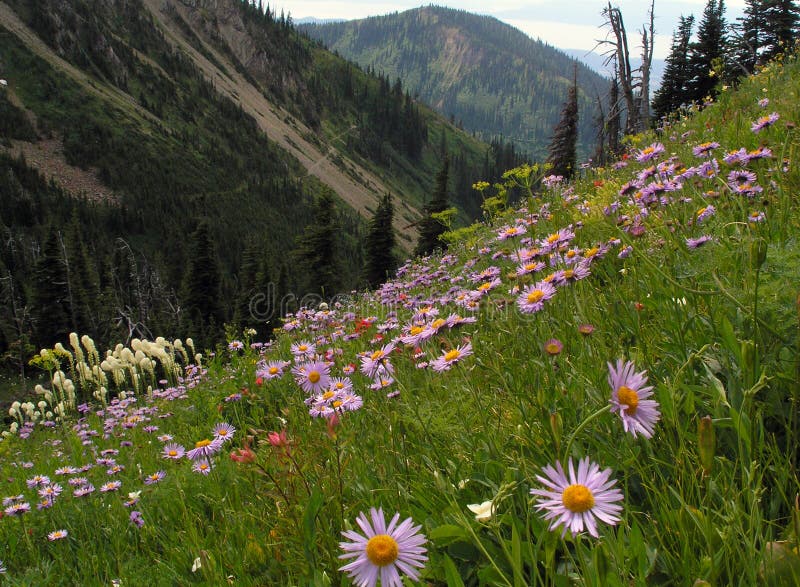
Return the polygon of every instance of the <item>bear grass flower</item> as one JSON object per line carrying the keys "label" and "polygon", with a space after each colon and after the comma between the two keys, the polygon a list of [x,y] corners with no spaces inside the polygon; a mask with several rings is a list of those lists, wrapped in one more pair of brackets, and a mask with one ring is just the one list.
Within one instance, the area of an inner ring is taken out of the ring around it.
{"label": "bear grass flower", "polygon": [[594,537],[598,537],[597,520],[613,526],[618,522],[622,506],[617,503],[623,499],[621,491],[614,487],[616,480],[609,480],[611,469],[602,470],[586,456],[578,462],[577,473],[570,457],[568,464],[568,476],[559,461],[554,467],[549,465],[543,468],[544,476],[537,474],[537,479],[546,489],[531,489],[530,493],[538,497],[537,510],[545,512],[544,519],[550,522],[549,530],[553,530],[559,526],[563,527],[562,538],[568,530],[575,536],[585,530]]}
{"label": "bear grass flower", "polygon": [[619,358],[615,366],[608,362],[608,382],[612,389],[612,395],[610,400],[612,413],[619,413],[623,423],[624,431],[630,433],[635,437],[640,433],[646,438],[652,437],[654,426],[659,419],[660,415],[657,402],[651,399],[653,386],[646,386],[647,378],[645,371],[635,372],[634,364],[630,361],[625,362]]}
{"label": "bear grass flower", "polygon": [[424,535],[419,532],[421,525],[414,526],[411,517],[398,524],[400,514],[396,513],[387,526],[382,509],[371,508],[368,517],[362,512],[355,519],[363,534],[350,530],[341,534],[350,541],[339,543],[344,553],[338,557],[343,560],[355,559],[338,569],[347,573],[358,587],[375,587],[380,579],[381,587],[403,587],[401,572],[413,580],[419,580],[418,569],[422,569],[427,560]]}

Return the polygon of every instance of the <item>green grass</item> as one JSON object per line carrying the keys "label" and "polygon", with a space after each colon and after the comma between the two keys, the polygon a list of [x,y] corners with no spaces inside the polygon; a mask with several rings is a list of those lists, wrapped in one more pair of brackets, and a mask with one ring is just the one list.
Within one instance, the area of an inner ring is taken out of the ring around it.
{"label": "green grass", "polygon": [[[158,399],[146,390],[164,375],[143,373],[137,399],[104,438],[110,411],[95,400],[83,421],[72,415],[50,429],[38,424],[27,439],[12,434],[0,444],[3,497],[22,494],[34,511],[0,519],[0,558],[8,569],[0,580],[10,585],[107,584],[117,578],[125,585],[347,585],[350,581],[339,571],[341,531],[354,528],[357,514],[374,506],[413,519],[427,538],[428,558],[421,579],[427,585],[794,585],[798,577],[798,377],[798,214],[793,198],[798,190],[796,123],[800,65],[794,59],[772,65],[736,90],[724,90],[716,104],[667,126],[658,136],[633,137],[626,167],[589,170],[572,186],[557,186],[527,200],[527,209],[505,210],[456,239],[446,256],[410,262],[379,293],[357,294],[334,309],[303,312],[291,318],[269,349],[221,350],[207,360],[207,374],[179,400]],[[624,497],[618,524],[598,524],[599,538],[550,530],[529,490],[541,488],[542,467],[585,457],[609,469]],[[354,392],[364,398],[363,408],[340,414],[338,424],[310,416],[305,395],[288,371],[278,379],[257,379],[259,360],[292,360],[291,344],[316,341],[318,352],[329,352],[332,374],[341,377],[352,363]],[[519,311],[516,291],[565,266],[562,259],[532,275],[514,276],[518,263],[509,258],[529,238],[538,243],[571,224],[575,234],[562,254],[588,256],[598,246],[587,277],[563,287],[534,315]],[[714,178],[689,177],[670,202],[648,206],[646,216],[617,191],[649,164],[636,162],[636,153],[657,140],[666,146],[657,164],[674,155],[678,169],[701,164],[692,147],[715,140],[720,173]],[[621,357],[646,373],[661,413],[652,438],[625,434],[619,415],[609,412],[608,364]],[[370,380],[359,371],[361,358],[409,330],[415,313],[430,302],[443,318],[453,313],[477,318],[476,323],[441,328],[417,349],[400,343],[391,355],[395,382],[383,390],[369,390]],[[234,439],[214,459],[209,476],[191,472],[191,462],[164,460],[162,433],[190,449],[221,421],[237,427]],[[125,468],[112,477],[99,465],[83,473],[97,488],[111,478],[123,481],[120,491],[75,498],[57,467],[90,464],[107,448]],[[725,181],[732,168],[721,159],[738,148],[771,148],[774,157],[748,163],[763,191],[753,198],[734,194]],[[36,511],[36,493],[25,484],[35,474],[48,475],[65,489],[52,508]],[[475,351],[441,373],[419,366],[468,341]],[[459,294],[474,292],[495,273],[501,282],[471,305],[458,305]],[[78,404],[98,386],[89,379],[80,385],[62,353],[60,366],[75,384]],[[137,490],[144,527],[131,524],[124,501]],[[494,500],[494,517],[478,523],[466,505]],[[781,119],[756,135],[749,125],[774,110]],[[254,463],[235,463],[227,454],[248,446],[256,453]],[[286,429],[289,447],[272,446],[269,433]],[[507,228],[525,224],[525,237],[498,238]],[[564,345],[557,355],[547,355],[543,346],[554,337]],[[687,248],[686,239],[706,235],[713,239],[697,249]],[[698,225],[697,212],[711,203],[717,212]],[[76,436],[76,426],[98,431],[84,443]],[[164,480],[146,486],[146,475],[164,469]],[[47,532],[66,529],[68,538],[49,543]],[[524,183],[524,170],[515,170],[508,179]],[[747,221],[754,211],[766,214],[763,222]],[[620,210],[608,215],[602,210],[617,200]],[[699,431],[709,421],[715,440]],[[130,376],[109,392],[130,387]]]}

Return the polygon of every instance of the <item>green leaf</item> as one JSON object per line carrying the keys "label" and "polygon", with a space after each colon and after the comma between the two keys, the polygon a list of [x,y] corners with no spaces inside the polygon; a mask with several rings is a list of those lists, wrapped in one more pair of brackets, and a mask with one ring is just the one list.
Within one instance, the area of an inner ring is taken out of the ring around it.
{"label": "green leaf", "polygon": [[453,560],[445,554],[443,564],[445,572],[445,577],[448,587],[464,587],[464,584],[461,578],[458,570]]}
{"label": "green leaf", "polygon": [[469,533],[463,528],[459,526],[450,524],[435,527],[428,535],[430,540],[440,546],[445,546],[453,542],[460,541],[469,541]]}
{"label": "green leaf", "polygon": [[324,503],[324,495],[318,486],[315,486],[308,501],[303,517],[303,544],[306,557],[308,561],[313,561],[316,550],[314,542],[316,537],[316,519]]}

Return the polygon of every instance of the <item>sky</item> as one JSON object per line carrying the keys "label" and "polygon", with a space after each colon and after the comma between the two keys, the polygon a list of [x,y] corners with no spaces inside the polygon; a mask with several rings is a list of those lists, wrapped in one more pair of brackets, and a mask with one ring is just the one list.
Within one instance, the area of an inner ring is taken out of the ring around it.
{"label": "sky", "polygon": [[[425,0],[269,0],[270,7],[279,14],[282,10],[294,19],[313,17],[320,19],[355,19],[403,11],[432,3],[475,13],[493,16],[521,30],[530,36],[558,48],[591,51],[606,37],[607,29],[603,27],[602,9],[607,5],[607,0],[440,0],[433,2]],[[680,16],[694,14],[698,23],[708,0],[655,0],[655,25],[656,33],[654,57],[662,59],[668,55],[672,36]],[[641,33],[636,34],[647,21],[648,0],[615,0],[611,4],[620,8],[627,31],[632,56],[639,54]],[[746,0],[726,0],[726,20],[733,23],[742,13]]]}

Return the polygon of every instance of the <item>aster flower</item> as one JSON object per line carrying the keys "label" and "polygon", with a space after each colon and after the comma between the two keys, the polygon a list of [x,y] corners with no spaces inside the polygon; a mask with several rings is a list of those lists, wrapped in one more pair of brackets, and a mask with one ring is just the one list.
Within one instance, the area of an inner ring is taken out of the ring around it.
{"label": "aster flower", "polygon": [[162,480],[166,475],[166,471],[161,470],[154,473],[150,474],[145,478],[144,483],[147,485],[155,484]]}
{"label": "aster flower", "polygon": [[473,354],[473,351],[471,343],[467,343],[466,345],[460,346],[450,350],[445,353],[440,357],[431,362],[431,366],[435,372],[441,372],[450,369],[453,364],[465,357]]}
{"label": "aster flower", "polygon": [[28,513],[31,509],[31,505],[27,502],[18,502],[20,503],[15,503],[9,506],[4,509],[4,514],[7,516],[20,516],[23,514]]}
{"label": "aster flower", "polygon": [[283,373],[283,371],[288,364],[287,362],[280,360],[275,360],[264,364],[260,364],[256,371],[256,376],[268,380],[280,377]]}
{"label": "aster flower", "polygon": [[550,522],[550,530],[563,526],[562,538],[569,529],[573,536],[585,530],[594,537],[599,537],[596,519],[611,525],[618,523],[622,506],[617,503],[623,499],[621,491],[614,487],[616,480],[608,481],[612,470],[608,469],[601,471],[598,465],[591,462],[588,457],[579,460],[577,475],[571,457],[568,463],[568,476],[559,461],[554,467],[549,465],[543,468],[544,476],[537,474],[537,479],[546,489],[531,489],[530,494],[540,497],[535,509],[546,512],[543,517]]}
{"label": "aster flower", "polygon": [[556,291],[555,287],[550,283],[545,281],[541,281],[533,285],[527,286],[521,293],[517,299],[517,304],[520,310],[525,313],[534,313],[542,309],[545,301],[549,300],[555,295]]}
{"label": "aster flower", "polygon": [[195,448],[186,452],[186,457],[193,461],[208,460],[213,455],[220,451],[225,441],[217,438],[212,439],[214,440],[204,439],[196,442]]}
{"label": "aster flower", "polygon": [[715,142],[705,142],[693,147],[693,155],[700,157],[708,155],[712,150],[719,147],[720,145],[719,143],[714,141]]}
{"label": "aster flower", "polygon": [[563,349],[563,344],[559,339],[553,338],[545,342],[544,347],[546,354],[553,356],[559,355]]}
{"label": "aster flower", "polygon": [[766,217],[764,211],[754,211],[749,214],[748,218],[748,222],[753,223],[759,223],[765,221]]}
{"label": "aster flower", "polygon": [[195,461],[192,467],[192,471],[205,475],[210,474],[211,470],[211,463],[207,460],[198,460],[200,461]]}
{"label": "aster flower", "polygon": [[218,439],[224,442],[230,440],[232,440],[233,436],[236,431],[235,427],[227,423],[218,423],[213,430],[213,435],[215,439]]}
{"label": "aster flower", "polygon": [[716,210],[713,205],[709,205],[698,210],[696,214],[696,220],[698,224],[702,223],[704,221],[715,214]]}
{"label": "aster flower", "polygon": [[182,458],[185,453],[185,449],[182,445],[175,443],[170,443],[165,445],[162,451],[162,456],[167,459],[178,460]]}
{"label": "aster flower", "polygon": [[326,363],[319,361],[312,361],[296,366],[292,371],[298,385],[308,394],[321,392],[328,388],[330,384],[330,368]]}
{"label": "aster flower", "polygon": [[56,530],[52,532],[48,533],[47,538],[51,542],[63,539],[67,537],[69,533],[64,529],[59,529],[61,530]]}
{"label": "aster flower", "polygon": [[608,381],[612,389],[612,395],[610,400],[612,413],[619,413],[623,423],[624,430],[631,433],[635,437],[640,433],[646,438],[652,437],[654,425],[660,419],[660,414],[657,401],[651,399],[653,386],[647,386],[647,377],[644,371],[636,373],[634,365],[631,361],[625,362],[621,359],[617,359],[616,367],[608,363],[609,374]]}
{"label": "aster flower", "polygon": [[390,374],[394,373],[394,369],[392,365],[389,361],[389,356],[395,347],[394,343],[389,343],[369,354],[361,357],[361,365],[360,369],[362,373],[368,377],[373,378],[377,376],[381,371]]}
{"label": "aster flower", "polygon": [[305,357],[310,358],[314,356],[316,352],[316,346],[310,342],[302,341],[292,345],[290,349],[293,355],[297,358],[303,358]]}
{"label": "aster flower", "polygon": [[74,490],[72,495],[77,498],[86,496],[94,492],[95,488],[91,483],[87,483],[87,484]]}
{"label": "aster flower", "polygon": [[42,487],[50,484],[50,479],[48,476],[40,475],[36,475],[30,479],[26,480],[26,485],[30,488]]}
{"label": "aster flower", "polygon": [[121,487],[122,483],[121,481],[113,481],[102,484],[100,488],[100,492],[110,492],[117,491]]}
{"label": "aster flower", "polygon": [[665,146],[661,143],[656,142],[640,150],[636,153],[635,157],[638,162],[644,162],[652,160],[665,151]]}
{"label": "aster flower", "polygon": [[707,235],[705,235],[695,238],[686,238],[686,246],[690,249],[695,249],[714,239],[712,237]]}
{"label": "aster flower", "polygon": [[134,510],[130,514],[129,519],[131,523],[135,524],[139,528],[143,527],[145,523],[142,515],[140,511]]}
{"label": "aster flower", "polygon": [[775,123],[780,117],[776,111],[768,115],[760,117],[751,126],[751,132],[758,133],[765,128]]}
{"label": "aster flower", "polygon": [[395,514],[387,527],[382,509],[370,508],[370,519],[362,511],[356,520],[364,535],[352,530],[341,533],[350,541],[339,543],[344,552],[339,559],[355,559],[339,569],[346,572],[358,587],[375,587],[380,579],[381,587],[403,587],[401,572],[413,580],[419,580],[418,569],[422,568],[427,560],[424,535],[419,532],[421,525],[414,526],[412,518],[407,518],[398,525],[399,513]]}

